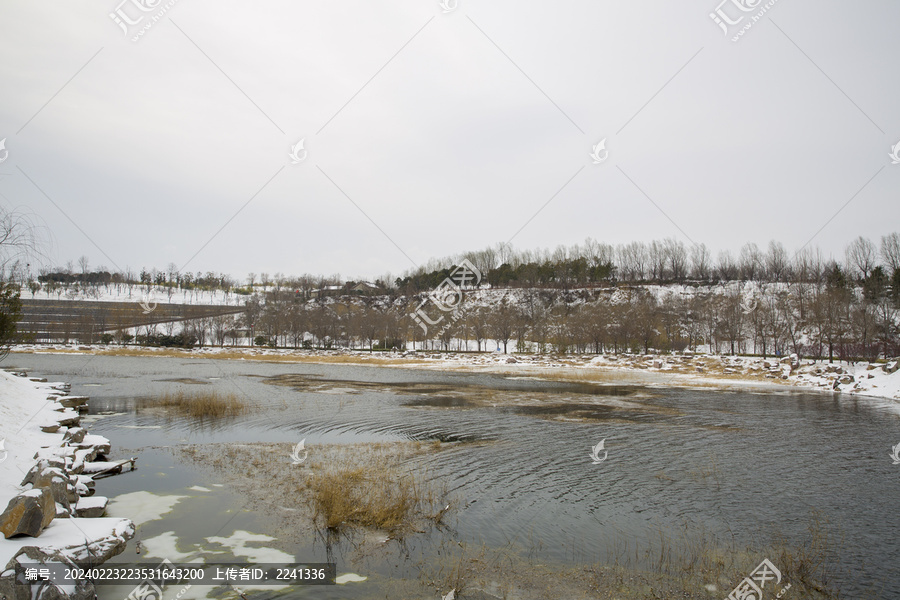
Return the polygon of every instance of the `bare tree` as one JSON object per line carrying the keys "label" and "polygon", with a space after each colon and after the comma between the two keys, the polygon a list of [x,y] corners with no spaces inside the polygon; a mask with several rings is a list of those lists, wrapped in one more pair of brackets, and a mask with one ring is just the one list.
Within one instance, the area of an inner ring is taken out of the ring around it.
{"label": "bare tree", "polygon": [[846,251],[848,264],[858,276],[866,280],[877,264],[877,251],[875,245],[867,238],[861,236],[851,242]]}
{"label": "bare tree", "polygon": [[507,354],[508,342],[514,333],[515,310],[510,305],[507,298],[505,296],[488,317],[488,330],[493,337],[498,343],[503,345],[503,352]]}
{"label": "bare tree", "polygon": [[49,240],[44,228],[36,226],[30,216],[20,210],[9,210],[4,207],[0,206],[0,272],[5,272],[7,266],[18,260],[27,263],[32,260],[45,260],[46,256],[44,250]]}
{"label": "bare tree", "polygon": [[[41,238],[41,232],[25,214],[0,207],[0,273],[5,272],[7,265],[22,262],[27,263],[33,257],[43,257],[43,246]],[[0,358],[6,357],[16,333],[16,329],[21,313],[20,287],[12,281],[4,282],[0,279]]]}
{"label": "bare tree", "polygon": [[881,257],[884,262],[891,270],[891,272],[897,271],[900,267],[900,234],[895,232],[881,238]]}
{"label": "bare tree", "polygon": [[790,260],[784,246],[779,242],[772,240],[769,244],[765,262],[766,274],[771,281],[784,281],[788,274]]}
{"label": "bare tree", "polygon": [[763,264],[761,253],[758,247],[755,243],[750,242],[744,245],[741,250],[739,262],[740,272],[741,278],[745,280],[756,280],[759,278],[761,269]]}
{"label": "bare tree", "polygon": [[673,280],[682,281],[686,277],[687,273],[686,267],[687,263],[687,250],[682,242],[673,238],[668,238],[663,242],[664,252]]}
{"label": "bare tree", "polygon": [[87,274],[89,270],[89,260],[87,256],[83,255],[78,259],[78,265],[81,271],[82,275],[82,282],[84,285],[87,281]]}
{"label": "bare tree", "polygon": [[730,251],[724,250],[719,253],[718,257],[717,266],[718,276],[727,281],[738,279],[739,273],[739,268]]}
{"label": "bare tree", "polygon": [[656,280],[665,280],[667,257],[663,244],[655,240],[649,244],[648,251],[649,267],[651,279]]}
{"label": "bare tree", "polygon": [[701,243],[693,246],[691,249],[691,259],[693,275],[696,279],[704,280],[708,279],[710,274],[711,260],[711,255],[709,249],[705,244]]}
{"label": "bare tree", "polygon": [[628,280],[643,280],[646,276],[649,257],[647,246],[641,242],[632,242],[626,245],[619,246],[617,252],[620,270],[623,276]]}

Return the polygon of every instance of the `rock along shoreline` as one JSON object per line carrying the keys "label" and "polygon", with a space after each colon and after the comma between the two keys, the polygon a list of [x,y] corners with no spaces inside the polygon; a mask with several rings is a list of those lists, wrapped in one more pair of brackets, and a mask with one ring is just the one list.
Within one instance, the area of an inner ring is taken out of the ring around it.
{"label": "rock along shoreline", "polygon": [[25,570],[53,566],[57,569],[95,567],[123,551],[135,532],[134,524],[128,519],[104,517],[109,498],[94,495],[96,479],[134,469],[136,458],[109,462],[110,442],[106,437],[90,434],[80,426],[82,414],[87,412],[88,397],[70,395],[70,385],[31,378],[22,373],[0,371],[0,509],[0,534],[0,598],[7,600],[92,600],[96,597],[94,584],[87,580],[44,581],[27,579]]}

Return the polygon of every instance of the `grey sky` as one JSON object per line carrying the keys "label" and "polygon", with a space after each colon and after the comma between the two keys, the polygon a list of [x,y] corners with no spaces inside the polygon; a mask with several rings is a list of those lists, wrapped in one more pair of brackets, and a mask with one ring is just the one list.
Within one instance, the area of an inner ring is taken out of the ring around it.
{"label": "grey sky", "polygon": [[[0,165],[0,202],[30,209],[54,233],[53,261],[63,263],[86,253],[92,264],[134,268],[186,264],[189,271],[313,273],[374,276],[404,271],[417,262],[506,241],[559,190],[559,194],[514,238],[515,247],[553,247],[592,238],[612,243],[674,236],[689,241],[635,186],[639,186],[692,240],[735,252],[747,240],[764,246],[773,237],[795,251],[865,186],[813,243],[835,254],[859,234],[876,239],[898,229],[900,169],[887,155],[900,138],[900,70],[896,63],[900,3],[780,0],[735,44],[709,19],[719,0],[548,3],[529,0],[485,2],[460,0],[454,11],[443,14],[438,1],[247,2],[179,0],[135,43],[109,17],[119,0],[90,4],[2,0],[0,24],[0,139],[7,137],[8,159]],[[607,162],[593,165],[590,147],[607,137]],[[303,137],[308,157],[291,165],[289,149]],[[144,14],[128,0],[121,11],[148,21],[165,3]],[[741,15],[729,1],[722,10]]]}

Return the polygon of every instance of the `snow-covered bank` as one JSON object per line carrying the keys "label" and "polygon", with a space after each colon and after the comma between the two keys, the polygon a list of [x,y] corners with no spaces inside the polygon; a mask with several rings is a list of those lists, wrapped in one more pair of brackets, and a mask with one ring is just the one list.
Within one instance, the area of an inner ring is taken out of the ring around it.
{"label": "snow-covered bank", "polygon": [[672,354],[567,355],[487,352],[477,353],[417,351],[397,352],[372,352],[356,350],[307,350],[231,347],[206,347],[189,350],[132,346],[127,347],[70,345],[21,345],[14,347],[14,352],[26,352],[139,356],[180,356],[280,362],[334,362],[403,368],[419,368],[497,372],[507,375],[540,376],[542,371],[566,372],[584,379],[631,379],[641,383],[685,387],[744,387],[758,389],[762,387],[802,389],[878,397],[894,401],[900,400],[900,361],[896,358],[881,363],[801,360],[794,356],[763,359],[759,357],[684,353]]}
{"label": "snow-covered bank", "polygon": [[639,379],[642,383],[683,387],[744,387],[757,389],[763,387],[806,389],[878,397],[891,400],[900,400],[900,361],[893,359],[884,363],[815,362],[810,360],[800,360],[794,355],[782,358],[767,358],[700,354],[594,355],[567,355],[563,356],[523,354],[505,355],[500,353],[466,354],[416,352],[401,355],[407,357],[414,356],[434,368],[476,368],[489,371],[501,370],[507,374],[517,371],[552,370],[567,370],[586,379],[603,379],[605,374],[627,379]]}
{"label": "snow-covered bank", "polygon": [[39,582],[27,583],[15,573],[16,564],[34,566],[52,563],[82,566],[94,566],[121,552],[135,530],[129,519],[101,517],[107,504],[105,498],[93,496],[94,478],[86,473],[110,451],[109,440],[101,436],[89,435],[79,425],[81,408],[86,406],[87,398],[68,395],[68,386],[61,383],[45,383],[0,371],[0,436],[5,450],[0,450],[0,509],[5,509],[0,518],[0,596],[11,600],[29,600],[44,597],[94,598],[93,585],[86,582],[65,581],[50,585]]}

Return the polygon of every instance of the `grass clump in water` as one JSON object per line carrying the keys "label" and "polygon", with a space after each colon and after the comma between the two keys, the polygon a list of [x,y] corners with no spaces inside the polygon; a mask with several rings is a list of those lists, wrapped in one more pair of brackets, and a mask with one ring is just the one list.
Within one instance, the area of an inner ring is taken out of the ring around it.
{"label": "grass clump in water", "polygon": [[183,389],[175,392],[166,392],[155,406],[174,408],[181,413],[191,417],[202,418],[232,417],[244,414],[249,410],[246,404],[234,394],[222,394],[216,391],[192,393],[186,393]]}
{"label": "grass clump in water", "polygon": [[445,509],[429,515],[441,495],[429,484],[402,466],[398,460],[380,464],[361,466],[356,461],[340,460],[336,463],[314,469],[305,480],[316,523],[330,530],[339,530],[348,526],[365,527],[396,533],[419,531],[417,522],[425,518],[438,522]]}

